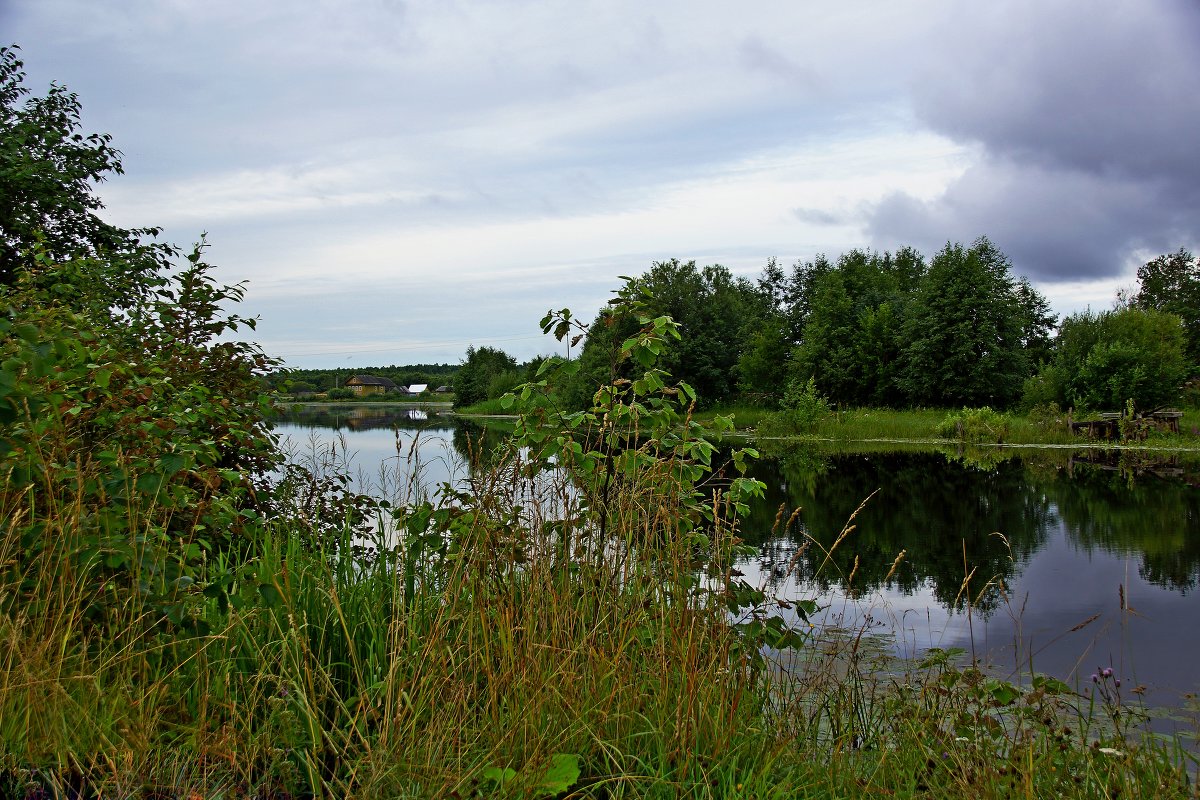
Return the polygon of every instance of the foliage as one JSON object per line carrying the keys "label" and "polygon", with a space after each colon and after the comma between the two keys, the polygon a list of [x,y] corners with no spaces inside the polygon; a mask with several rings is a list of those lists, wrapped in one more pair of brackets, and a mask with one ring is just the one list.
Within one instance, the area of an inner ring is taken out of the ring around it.
{"label": "foliage", "polygon": [[[558,386],[578,372],[579,362],[553,357],[542,362],[537,381],[524,384],[507,402],[522,404],[514,438],[517,444],[530,450],[532,464],[566,470],[580,491],[581,512],[593,520],[603,541],[611,522],[610,506],[620,497],[622,504],[648,491],[647,507],[672,508],[673,518],[655,523],[664,530],[657,535],[689,535],[705,522],[713,523],[715,502],[699,488],[711,469],[715,446],[690,414],[698,399],[695,391],[685,380],[670,386],[668,373],[656,364],[670,352],[668,344],[682,339],[679,325],[667,315],[654,315],[659,306],[650,287],[643,281],[630,279],[608,306],[613,328],[635,327],[634,332],[621,343],[615,362],[628,364],[633,378],[617,377],[597,390],[587,410],[566,413],[557,400]],[[762,489],[758,482],[739,476],[752,449],[735,450],[732,463],[738,474],[723,494],[732,509],[743,508],[745,498]],[[566,311],[548,314],[542,321],[543,331],[564,339],[579,327]],[[718,416],[713,422],[716,431],[732,430],[732,421]]]}
{"label": "foliage", "polygon": [[[104,322],[59,304],[45,287],[47,273],[64,272],[40,252],[15,286],[0,294],[8,310],[0,322],[0,466],[6,476],[7,503],[29,503],[30,513],[10,519],[9,534],[21,537],[25,553],[12,567],[23,570],[48,547],[40,514],[53,509],[74,508],[88,532],[73,555],[73,569],[119,581],[136,579],[142,599],[181,624],[175,593],[193,583],[195,570],[206,556],[239,545],[245,521],[256,516],[266,476],[278,459],[266,419],[268,407],[258,379],[272,363],[254,346],[219,339],[248,321],[219,313],[220,303],[241,298],[241,288],[213,285],[198,245],[179,272],[168,276],[145,312],[130,317],[119,337]],[[104,601],[88,611],[102,617]]]}
{"label": "foliage", "polygon": [[1189,371],[1183,326],[1178,316],[1160,311],[1131,307],[1099,313],[1081,312],[1064,319],[1054,347],[1053,357],[1025,387],[1027,406],[1052,402],[1082,410],[1120,410],[1131,400],[1138,409],[1154,409],[1174,402]]}
{"label": "foliage", "polygon": [[1139,291],[1131,298],[1131,305],[1137,308],[1162,311],[1176,315],[1181,319],[1185,333],[1187,358],[1193,367],[1200,363],[1200,257],[1194,257],[1184,248],[1174,253],[1161,255],[1138,268]]}
{"label": "foliage", "polygon": [[[516,360],[500,349],[486,346],[478,348],[472,346],[467,348],[465,361],[454,376],[453,383],[456,406],[468,406],[483,400],[493,399],[506,391],[512,385],[505,386],[503,382],[493,387],[493,382],[498,376],[516,372],[517,367]],[[498,392],[495,396],[491,393],[494,388]]]}
{"label": "foliage", "polygon": [[923,263],[914,251],[905,250],[895,255],[852,250],[839,258],[836,266],[828,265],[806,277],[807,309],[801,338],[792,355],[791,375],[801,382],[812,376],[823,392],[836,402],[854,405],[892,405],[900,402],[896,368],[901,347],[900,324],[913,282],[923,271]]}
{"label": "foliage", "polygon": [[736,368],[738,379],[738,388],[743,398],[770,407],[777,406],[787,382],[786,364],[791,346],[785,336],[785,322],[780,316],[770,316],[763,319],[756,328],[751,326]]}
{"label": "foliage", "polygon": [[948,244],[933,259],[917,290],[912,309],[903,326],[903,373],[898,381],[911,403],[933,405],[992,405],[1006,408],[1019,398],[1024,381],[1031,371],[1030,358],[1023,345],[1029,337],[1028,320],[1011,274],[1011,262],[989,240],[980,237],[968,249],[959,244]]}
{"label": "foliage", "polygon": [[986,406],[979,408],[964,408],[960,411],[948,414],[937,429],[937,434],[944,438],[951,438],[966,442],[991,442],[1002,443],[1008,434],[1011,418],[1006,414],[997,412]]}
{"label": "foliage", "polygon": [[[222,310],[242,298],[243,287],[215,284],[199,243],[181,259],[173,247],[138,244],[146,230],[122,231],[99,221],[90,183],[120,169],[108,137],[78,134],[79,101],[60,87],[15,107],[25,94],[19,62],[8,48],[0,54],[0,96],[3,100],[3,181],[0,304],[0,467],[5,479],[0,501],[10,511],[3,530],[22,544],[3,569],[19,575],[54,555],[65,574],[78,574],[109,588],[133,591],[129,598],[96,593],[84,608],[90,618],[103,623],[122,604],[149,612],[143,623],[155,624],[164,616],[176,625],[187,625],[181,603],[205,559],[242,545],[245,525],[265,507],[265,480],[278,462],[260,379],[275,364],[255,346],[231,340],[230,335],[255,322]],[[58,552],[47,521],[66,513],[80,524],[70,553]],[[30,589],[2,596],[4,604],[31,602]]]}
{"label": "foliage", "polygon": [[[694,387],[701,404],[718,403],[731,399],[736,393],[737,367],[747,340],[763,316],[765,304],[753,285],[743,279],[734,278],[728,269],[719,265],[698,267],[695,262],[674,259],[654,263],[649,271],[635,280],[646,291],[647,303],[655,316],[670,316],[685,335],[671,343],[660,355],[662,368]],[[632,332],[630,318],[614,316],[609,309],[602,309],[588,328],[579,370],[573,373],[574,384],[561,398],[575,409],[585,408],[597,388],[616,374],[613,369],[621,369],[620,346]]]}
{"label": "foliage", "polygon": [[84,303],[95,317],[134,307],[147,300],[156,284],[154,274],[164,268],[173,251],[169,246],[142,243],[158,231],[152,228],[125,230],[105,222],[96,214],[103,206],[91,188],[111,174],[122,174],[121,155],[107,134],[85,134],[80,131],[81,106],[76,95],[53,83],[45,97],[32,96],[23,84],[25,75],[15,47],[0,48],[0,285],[13,286],[21,275],[23,263],[35,249],[58,265],[72,264],[72,281],[60,286],[59,300],[79,308]]}
{"label": "foliage", "polygon": [[786,437],[812,432],[818,424],[831,415],[832,410],[828,401],[818,390],[815,379],[811,377],[806,382],[792,381],[789,385],[782,401],[782,409],[765,420],[760,427],[760,435],[768,437]]}

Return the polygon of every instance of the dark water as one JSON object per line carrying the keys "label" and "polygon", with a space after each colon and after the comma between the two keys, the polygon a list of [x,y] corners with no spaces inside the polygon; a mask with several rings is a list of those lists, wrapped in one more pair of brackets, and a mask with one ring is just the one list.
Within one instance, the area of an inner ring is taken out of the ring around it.
{"label": "dark water", "polygon": [[[810,450],[782,454],[758,464],[756,476],[768,484],[768,501],[754,511],[745,534],[759,549],[758,557],[742,569],[783,596],[819,598],[846,628],[865,626],[895,634],[895,648],[910,655],[930,647],[962,647],[999,671],[1028,675],[1030,669],[1084,682],[1099,667],[1113,666],[1128,690],[1144,684],[1149,700],[1173,705],[1181,692],[1200,690],[1200,592],[1200,459],[1167,454],[1011,450],[983,452],[984,464],[951,452],[817,453]],[[802,509],[796,527],[772,533],[772,521],[779,506]],[[869,495],[844,540],[826,557],[850,517]],[[906,557],[892,569],[901,549]]]}
{"label": "dark water", "polygon": [[[1058,450],[992,450],[979,453],[933,452],[833,453],[809,447],[766,456],[752,468],[768,490],[744,524],[743,535],[759,552],[740,566],[749,580],[786,599],[815,598],[826,606],[822,621],[889,635],[897,653],[913,656],[930,647],[961,647],[1002,673],[1024,674],[1031,669],[1084,683],[1098,667],[1113,666],[1127,690],[1145,685],[1147,701],[1175,706],[1182,692],[1200,691],[1200,454],[1106,453]],[[303,451],[350,456],[358,488],[411,497],[418,487],[463,480],[469,449],[492,445],[501,434],[456,422],[430,409],[364,406],[294,413],[276,427]],[[833,546],[859,505],[853,530]],[[795,508],[802,509],[789,528],[782,524]]]}

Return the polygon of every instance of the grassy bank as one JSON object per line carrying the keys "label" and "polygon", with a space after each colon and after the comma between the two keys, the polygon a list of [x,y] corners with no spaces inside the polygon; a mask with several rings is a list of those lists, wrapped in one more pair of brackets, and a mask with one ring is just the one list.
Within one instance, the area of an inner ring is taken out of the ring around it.
{"label": "grassy bank", "polygon": [[[513,516],[500,469],[486,476],[490,492],[455,508],[416,507],[395,516],[402,536],[366,562],[352,555],[349,539],[317,549],[292,519],[254,529],[236,579],[186,599],[188,617],[204,623],[204,634],[172,629],[124,604],[111,605],[100,620],[92,613],[99,587],[81,573],[64,583],[83,522],[65,508],[51,521],[58,545],[19,575],[32,602],[6,609],[0,630],[7,649],[0,671],[0,730],[3,796],[238,797],[755,797],[1195,797],[1185,771],[1193,764],[1179,744],[1139,738],[1136,713],[1108,679],[1080,691],[1040,676],[1023,688],[958,665],[959,654],[933,652],[922,663],[874,664],[857,638],[796,639],[783,668],[759,657],[755,642],[730,623],[721,594],[694,591],[694,548],[662,541],[662,520],[637,508],[618,508],[621,525],[604,546],[565,559],[560,535],[542,539]],[[721,526],[711,532],[715,548],[729,544],[736,531]],[[17,543],[7,539],[2,553],[11,564]],[[3,596],[22,590],[9,578]]]}
{"label": "grassy bank", "polygon": [[[938,431],[945,421],[960,410],[930,409],[897,410],[885,409],[867,409],[831,410],[800,426],[771,426],[777,413],[757,408],[727,407],[696,415],[703,420],[719,415],[732,415],[737,430],[746,433],[840,442],[884,440],[889,441],[942,442],[955,438]],[[1051,416],[1008,413],[1003,432],[992,437],[990,443],[1037,445],[1041,444],[1089,446],[1104,443],[1070,431],[1064,414]],[[1131,440],[1125,443],[1173,447],[1200,447],[1200,410],[1185,410],[1178,434],[1160,431],[1150,433],[1145,439]]]}
{"label": "grassy bank", "polygon": [[[158,566],[135,549],[155,537],[150,510],[128,505],[124,522],[133,533],[128,572],[113,572],[112,549],[93,553],[91,509],[63,499],[44,504],[28,493],[3,495],[4,537],[0,544],[3,659],[0,663],[0,795],[7,797],[260,798],[630,797],[1197,797],[1186,740],[1143,738],[1140,710],[1111,674],[1079,688],[1029,673],[1021,683],[998,680],[965,664],[962,653],[931,651],[918,662],[886,661],[859,632],[822,635],[805,625],[789,629],[779,606],[737,581],[727,566],[737,544],[736,516],[722,512],[700,529],[680,526],[697,515],[676,457],[656,457],[606,505],[605,525],[585,524],[569,483],[544,479],[535,492],[522,476],[526,456],[515,446],[474,473],[471,488],[439,503],[375,508],[295,471],[278,487],[275,517],[247,525],[238,552],[213,553],[191,581],[175,586],[173,616],[158,614],[137,598]],[[35,518],[47,545],[31,554],[21,534]]]}

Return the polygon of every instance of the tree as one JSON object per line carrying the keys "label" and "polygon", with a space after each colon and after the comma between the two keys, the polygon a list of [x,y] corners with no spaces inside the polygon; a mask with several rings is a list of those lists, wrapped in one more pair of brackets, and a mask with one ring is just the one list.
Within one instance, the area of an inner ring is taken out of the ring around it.
{"label": "tree", "polygon": [[787,340],[782,315],[771,315],[761,320],[756,328],[751,328],[744,340],[741,355],[737,364],[738,388],[746,399],[774,407],[782,396],[787,384],[787,364],[792,344]]}
{"label": "tree", "polygon": [[946,406],[986,406],[1007,407],[1019,397],[1031,367],[1023,340],[1023,314],[1008,258],[990,241],[982,236],[969,248],[949,243],[933,258],[918,287],[911,312],[904,324],[903,370],[899,382],[911,403]]}
{"label": "tree", "polygon": [[1021,342],[1031,366],[1036,367],[1049,357],[1053,342],[1053,335],[1057,322],[1057,316],[1051,312],[1049,304],[1045,297],[1036,291],[1026,278],[1021,277],[1014,286],[1021,317]]}
{"label": "tree", "polygon": [[1186,351],[1192,365],[1200,364],[1200,257],[1195,257],[1182,247],[1177,253],[1161,255],[1138,269],[1139,290],[1132,300],[1132,305],[1144,309],[1154,309],[1178,315],[1182,322],[1187,342]]}
{"label": "tree", "polygon": [[1179,316],[1155,310],[1131,307],[1100,313],[1084,312],[1073,315],[1064,320],[1054,347],[1053,357],[1026,386],[1027,404],[1054,401],[1065,407],[1096,410],[1120,410],[1131,400],[1138,409],[1152,409],[1175,402],[1188,371],[1184,330]]}
{"label": "tree", "polygon": [[907,294],[924,264],[920,256],[909,248],[901,251],[895,256],[856,249],[843,254],[835,265],[808,272],[807,307],[800,340],[792,355],[792,378],[801,384],[811,377],[822,392],[837,403],[895,405],[899,399],[896,385],[896,361],[899,351],[900,311],[908,305]]}
{"label": "tree", "polygon": [[149,301],[155,289],[162,286],[160,271],[167,268],[176,250],[167,245],[142,242],[158,233],[156,228],[125,230],[102,221],[96,213],[104,206],[92,189],[111,174],[122,174],[121,155],[107,134],[83,134],[80,130],[81,105],[76,95],[53,83],[45,97],[32,96],[23,83],[26,74],[14,48],[0,48],[0,285],[13,285],[35,247],[57,265],[71,264],[72,276],[67,282],[59,271],[52,276],[59,282],[58,296],[75,304],[90,303],[92,312],[121,311]]}
{"label": "tree", "polygon": [[[459,406],[467,406],[492,398],[493,382],[500,376],[506,373],[517,373],[517,364],[515,359],[500,349],[485,346],[478,348],[471,346],[467,348],[465,361],[454,377],[455,404]],[[516,384],[516,377],[508,383]],[[503,392],[497,391],[496,397]],[[510,384],[504,390],[511,388]]]}
{"label": "tree", "polygon": [[[696,262],[673,259],[654,263],[649,271],[632,281],[627,288],[645,298],[645,305],[656,315],[671,316],[685,333],[681,341],[673,342],[661,356],[661,367],[677,380],[687,382],[695,389],[702,405],[718,403],[732,398],[736,391],[736,371],[745,341],[763,316],[766,305],[761,294],[748,280],[734,278],[728,269],[720,265],[697,267]],[[590,327],[578,369],[567,391],[571,404],[577,407],[591,399],[596,387],[617,377],[627,368],[616,358],[626,338],[637,330],[638,325],[626,316],[615,316],[607,309],[600,312]]]}
{"label": "tree", "polygon": [[[269,483],[282,458],[270,429],[270,403],[263,378],[276,363],[253,344],[236,341],[233,334],[256,323],[224,310],[242,299],[244,287],[217,285],[203,256],[203,240],[182,258],[176,247],[140,243],[152,229],[125,231],[99,220],[94,184],[121,167],[108,135],[79,133],[80,106],[76,96],[53,84],[46,97],[30,97],[15,49],[0,48],[0,472],[6,476],[0,495],[7,508],[25,492],[35,512],[11,528],[25,548],[20,558],[33,558],[58,525],[77,520],[81,539],[79,571],[95,571],[95,586],[140,580],[139,602],[172,597],[188,571],[200,566],[204,551],[235,550],[247,524],[270,511]],[[180,606],[171,602],[163,609],[177,625]],[[36,518],[48,510],[61,517],[58,521]],[[96,552],[111,553],[97,562]]]}

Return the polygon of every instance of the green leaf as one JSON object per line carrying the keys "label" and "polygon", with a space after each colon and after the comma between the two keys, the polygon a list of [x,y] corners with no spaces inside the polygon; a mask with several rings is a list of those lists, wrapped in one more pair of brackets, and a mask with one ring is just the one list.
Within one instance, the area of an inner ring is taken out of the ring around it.
{"label": "green leaf", "polygon": [[514,779],[517,774],[516,770],[509,768],[501,768],[492,766],[483,770],[481,774],[481,779],[495,786],[502,787],[506,783]]}
{"label": "green leaf", "polygon": [[283,605],[284,599],[277,587],[269,583],[260,583],[257,588],[264,603],[268,608],[279,608]]}
{"label": "green leaf", "polygon": [[576,754],[554,754],[550,760],[550,766],[537,782],[536,790],[542,796],[549,796],[558,794],[568,791],[578,780],[580,775],[579,758]]}

